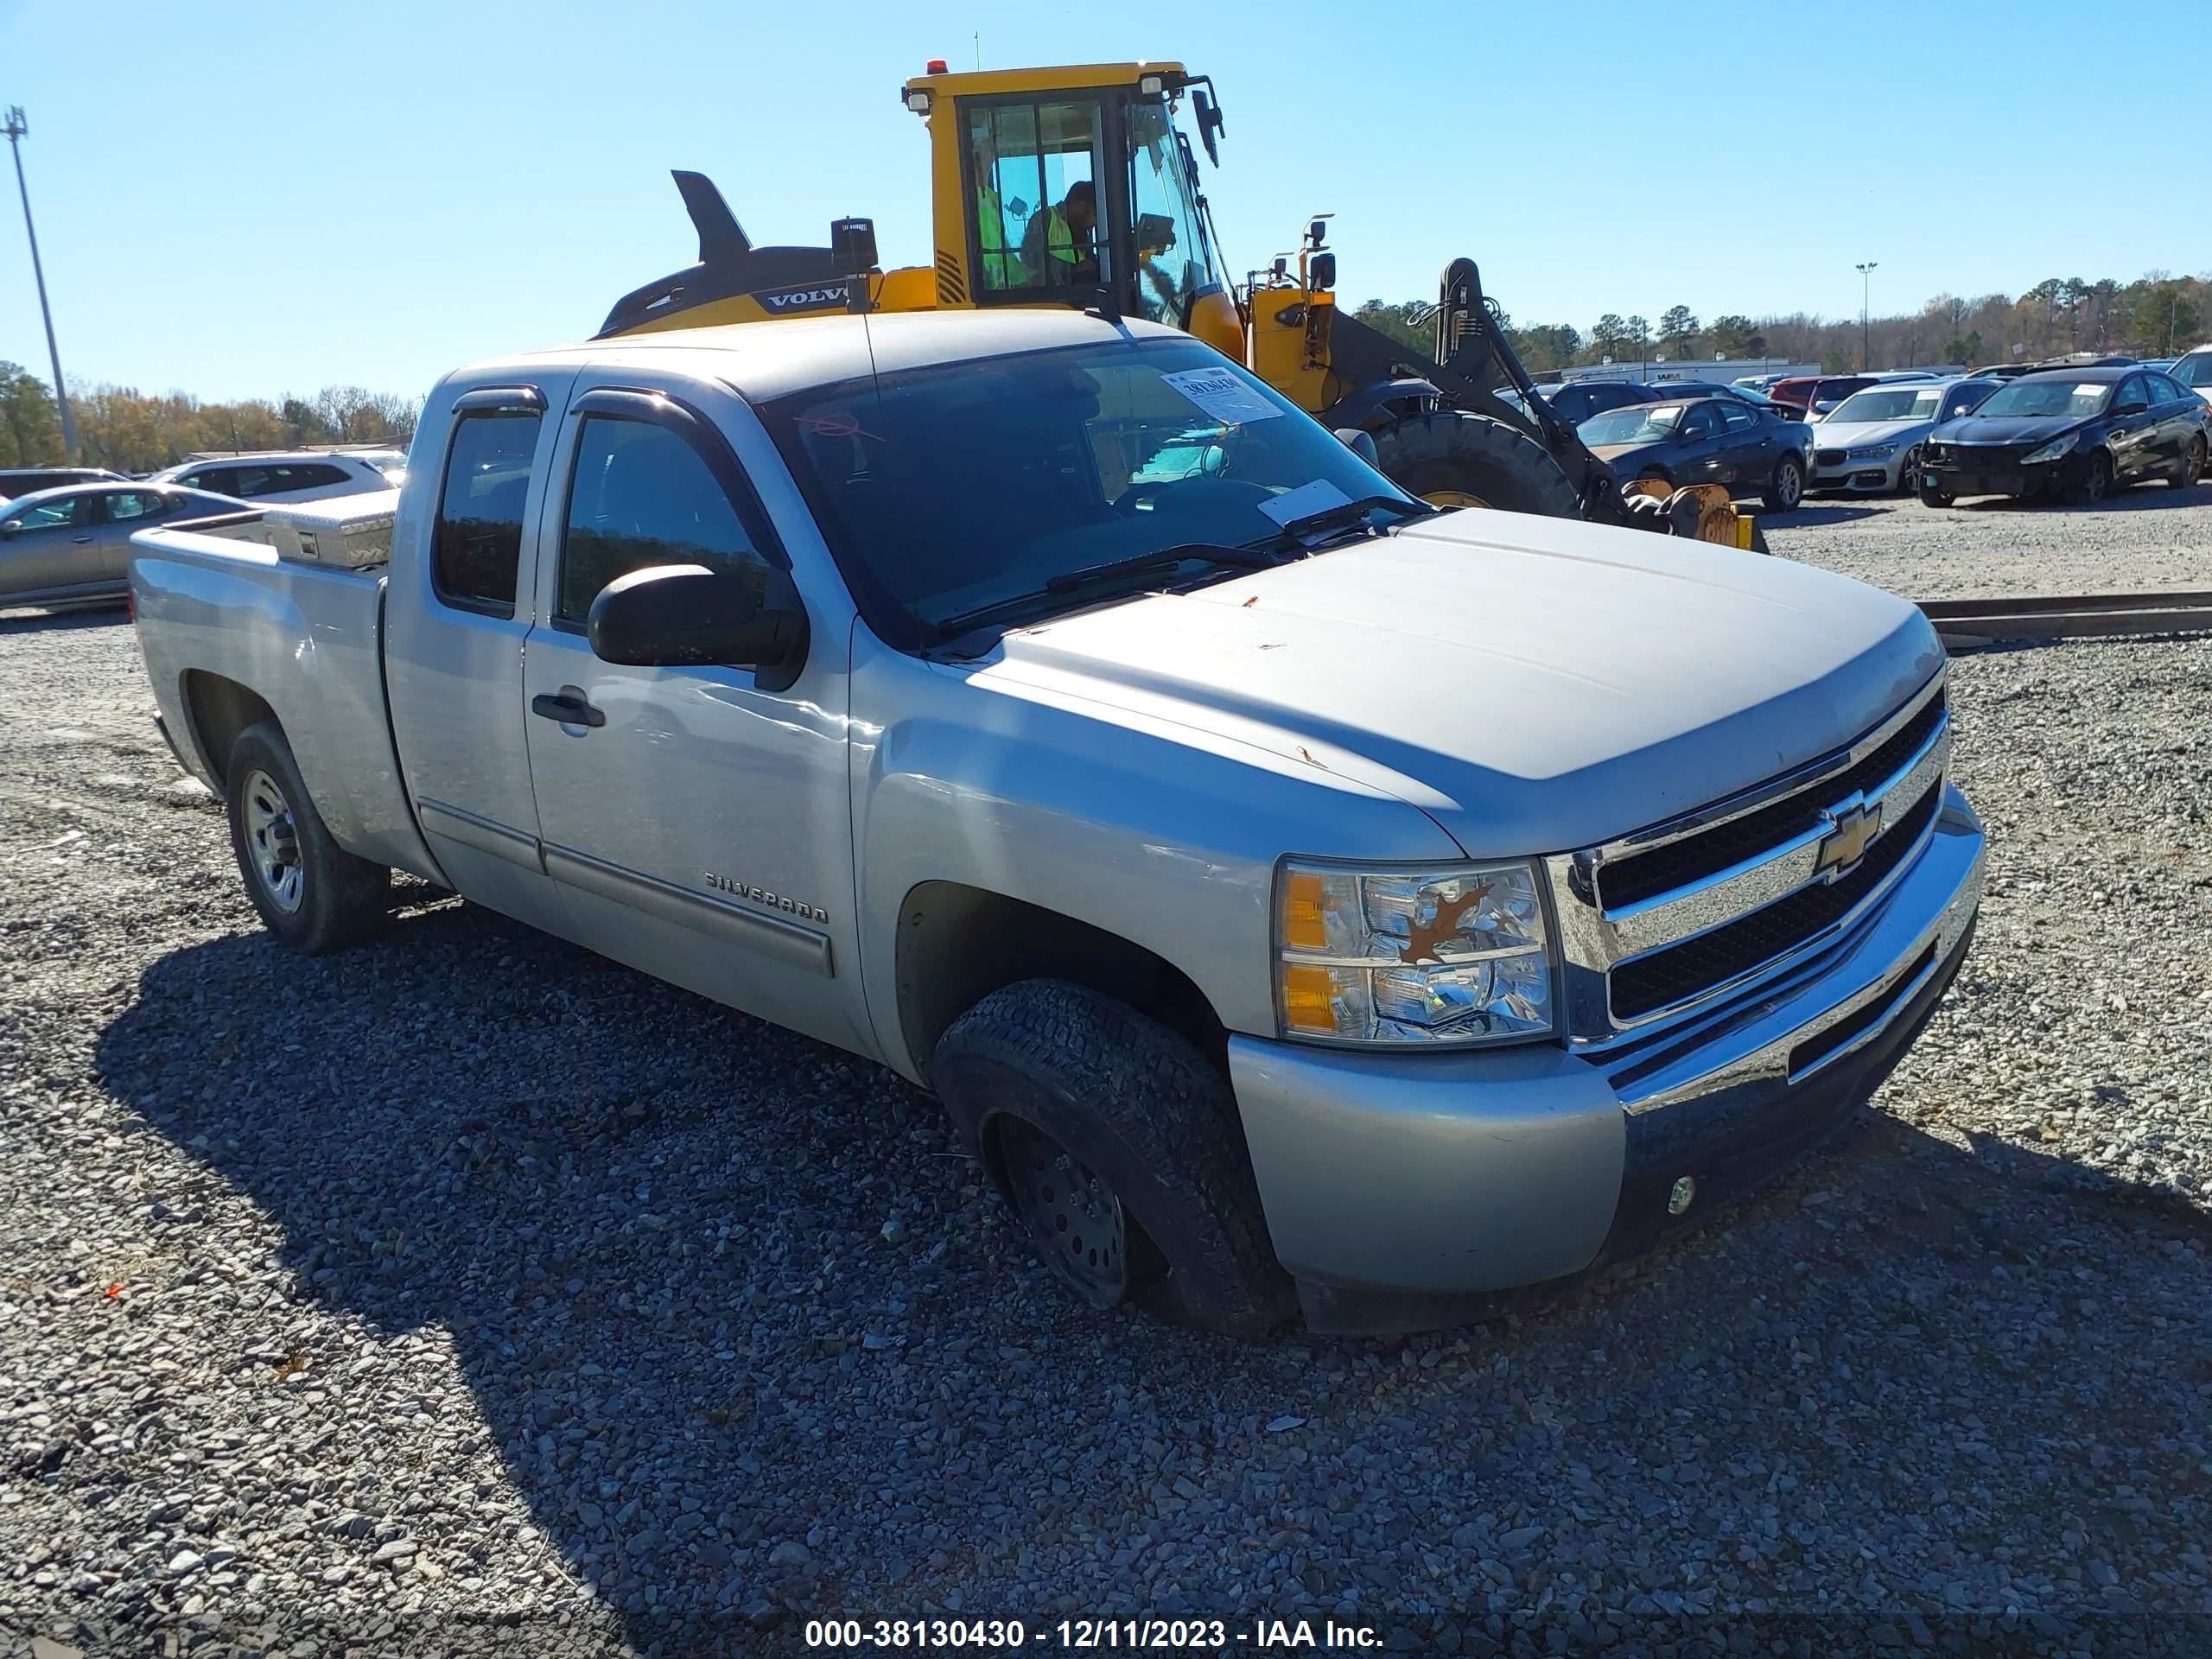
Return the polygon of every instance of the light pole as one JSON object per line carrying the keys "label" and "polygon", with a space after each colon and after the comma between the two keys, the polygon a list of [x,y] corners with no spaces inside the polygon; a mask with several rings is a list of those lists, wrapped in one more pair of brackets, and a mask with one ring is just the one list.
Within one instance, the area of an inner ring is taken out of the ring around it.
{"label": "light pole", "polygon": [[1871,372],[1870,321],[1871,271],[1878,266],[1878,261],[1859,263],[1855,267],[1862,276],[1862,372]]}
{"label": "light pole", "polygon": [[78,457],[78,445],[73,419],[66,391],[41,263],[20,152],[20,141],[29,131],[22,107],[11,105],[6,111],[4,130],[13,152],[47,338],[66,459],[73,463]]}

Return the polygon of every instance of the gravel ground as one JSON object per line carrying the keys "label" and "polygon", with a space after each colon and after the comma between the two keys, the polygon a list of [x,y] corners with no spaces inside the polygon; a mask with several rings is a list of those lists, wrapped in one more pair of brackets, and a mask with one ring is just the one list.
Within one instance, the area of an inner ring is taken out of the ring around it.
{"label": "gravel ground", "polygon": [[1860,578],[1916,600],[1993,595],[2086,594],[2165,590],[2212,590],[2212,484],[2182,492],[2155,483],[2123,491],[2093,509],[2031,505],[1999,499],[1975,499],[1944,510],[1897,498],[1813,498],[1796,514],[1763,518],[1773,552]]}
{"label": "gravel ground", "polygon": [[1228,1346],[1140,1320],[1071,1314],[923,1100],[887,1075],[418,888],[385,940],[320,963],[285,956],[251,925],[214,809],[159,748],[130,630],[107,620],[0,623],[0,1653],[779,1653],[802,1650],[806,1616],[1022,1618],[1037,1649],[1062,1617],[1151,1614],[1350,1622],[1421,1653],[2202,1653],[2212,1649],[2212,1058],[2209,642],[2074,645],[1961,659],[1955,671],[1964,779],[1993,828],[1996,873],[1975,957],[1863,1129],[1703,1232],[1497,1324],[1421,1340]]}

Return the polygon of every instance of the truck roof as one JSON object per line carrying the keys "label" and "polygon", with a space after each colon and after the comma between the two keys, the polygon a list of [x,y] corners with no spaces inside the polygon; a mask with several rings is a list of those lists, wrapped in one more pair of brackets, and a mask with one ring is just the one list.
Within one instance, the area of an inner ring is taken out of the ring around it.
{"label": "truck roof", "polygon": [[496,376],[502,364],[558,362],[580,365],[649,361],[680,372],[724,381],[751,400],[764,400],[868,376],[1018,353],[1131,338],[1189,339],[1179,332],[1134,317],[1112,321],[1064,308],[1041,307],[969,310],[824,315],[640,334],[551,348],[468,366],[449,378],[473,381]]}

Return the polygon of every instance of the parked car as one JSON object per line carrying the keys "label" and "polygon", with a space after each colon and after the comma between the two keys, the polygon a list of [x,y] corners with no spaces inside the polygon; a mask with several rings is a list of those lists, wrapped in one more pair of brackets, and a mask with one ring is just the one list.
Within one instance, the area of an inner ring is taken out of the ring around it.
{"label": "parked car", "polygon": [[1732,397],[1782,418],[1796,418],[1796,410],[1787,410],[1758,391],[1732,383],[1685,380],[1651,382],[1646,387],[1656,397],[1671,400],[1714,397]]}
{"label": "parked car", "polygon": [[104,468],[61,467],[51,467],[0,468],[0,502],[32,493],[79,484],[128,481],[123,474]]}
{"label": "parked car", "polygon": [[1923,443],[1919,480],[1920,499],[1929,506],[1947,506],[1961,495],[2056,497],[2088,504],[2102,499],[2113,487],[2158,476],[2184,489],[2202,475],[2212,440],[2212,407],[2171,377],[2130,366],[2072,368],[2028,374],[1998,389],[1974,414],[1936,428]]}
{"label": "parked car", "polygon": [[2193,391],[2201,397],[2212,404],[2212,344],[2196,346],[2177,359],[2171,372],[2171,378]]}
{"label": "parked car", "polygon": [[1815,430],[1809,489],[1909,493],[1915,486],[1920,445],[1936,426],[1971,412],[1999,389],[1995,381],[1961,378],[1946,381],[1878,385],[1853,394],[1827,416]]}
{"label": "parked car", "polygon": [[2000,382],[2007,381],[2037,372],[2035,365],[2006,363],[1986,365],[1974,371],[1967,378],[1995,379]]}
{"label": "parked car", "polygon": [[2049,370],[2093,367],[2143,366],[2132,356],[2120,353],[2102,353],[2088,351],[2080,351],[2073,353],[2056,354],[2039,360],[2034,366],[2038,370]]}
{"label": "parked car", "polygon": [[1638,383],[1624,381],[1587,381],[1575,384],[1538,385],[1535,390],[1565,418],[1577,426],[1594,415],[1613,409],[1657,401],[1667,394]]}
{"label": "parked car", "polygon": [[429,397],[386,561],[356,570],[181,530],[143,533],[131,567],[138,630],[163,728],[187,768],[221,794],[244,888],[270,933],[300,951],[328,950],[385,923],[395,866],[677,984],[881,1063],[933,1093],[1043,1262],[1084,1306],[1148,1301],[1215,1330],[1403,1331],[1464,1319],[1490,1293],[1636,1253],[1853,1115],[1921,1030],[1965,956],[1981,890],[1985,834],[1952,784],[1943,648],[1909,601],[1800,563],[1567,520],[1419,503],[1265,384],[1190,337],[1136,319],[1007,310],[778,321],[517,356],[448,376]]}
{"label": "parked car", "polygon": [[[395,482],[384,468],[358,452],[312,451],[230,456],[183,464],[154,474],[156,481],[174,482],[245,500],[308,500],[392,488]],[[385,453],[398,456],[403,474],[404,457],[397,450]]]}
{"label": "parked car", "polygon": [[237,512],[245,504],[197,490],[123,481],[126,487],[81,483],[32,493],[0,505],[0,605],[54,605],[119,600],[126,594],[130,535],[157,523]]}
{"label": "parked car", "polygon": [[1584,442],[1624,480],[1652,479],[1676,486],[1695,483],[1724,483],[1734,497],[1758,497],[1772,511],[1787,512],[1799,505],[1809,472],[1813,431],[1802,422],[1764,416],[1738,398],[1709,397],[1628,407],[1594,416],[1577,429]]}

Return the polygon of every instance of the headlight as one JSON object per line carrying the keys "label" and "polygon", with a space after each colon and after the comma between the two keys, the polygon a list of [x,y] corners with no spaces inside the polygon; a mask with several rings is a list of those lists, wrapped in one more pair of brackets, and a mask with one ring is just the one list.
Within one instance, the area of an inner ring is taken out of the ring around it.
{"label": "headlight", "polygon": [[1848,451],[1848,458],[1853,460],[1866,460],[1885,459],[1895,453],[1897,445],[1894,443],[1853,448]]}
{"label": "headlight", "polygon": [[2026,455],[2023,461],[2022,465],[2031,465],[2055,461],[2071,453],[2078,444],[2081,434],[2077,431],[2066,434]]}
{"label": "headlight", "polygon": [[1537,874],[1527,862],[1374,874],[1293,861],[1279,875],[1274,931],[1276,996],[1280,1025],[1284,1036],[1361,1044],[1483,1043],[1548,1036],[1555,1030],[1552,967]]}

